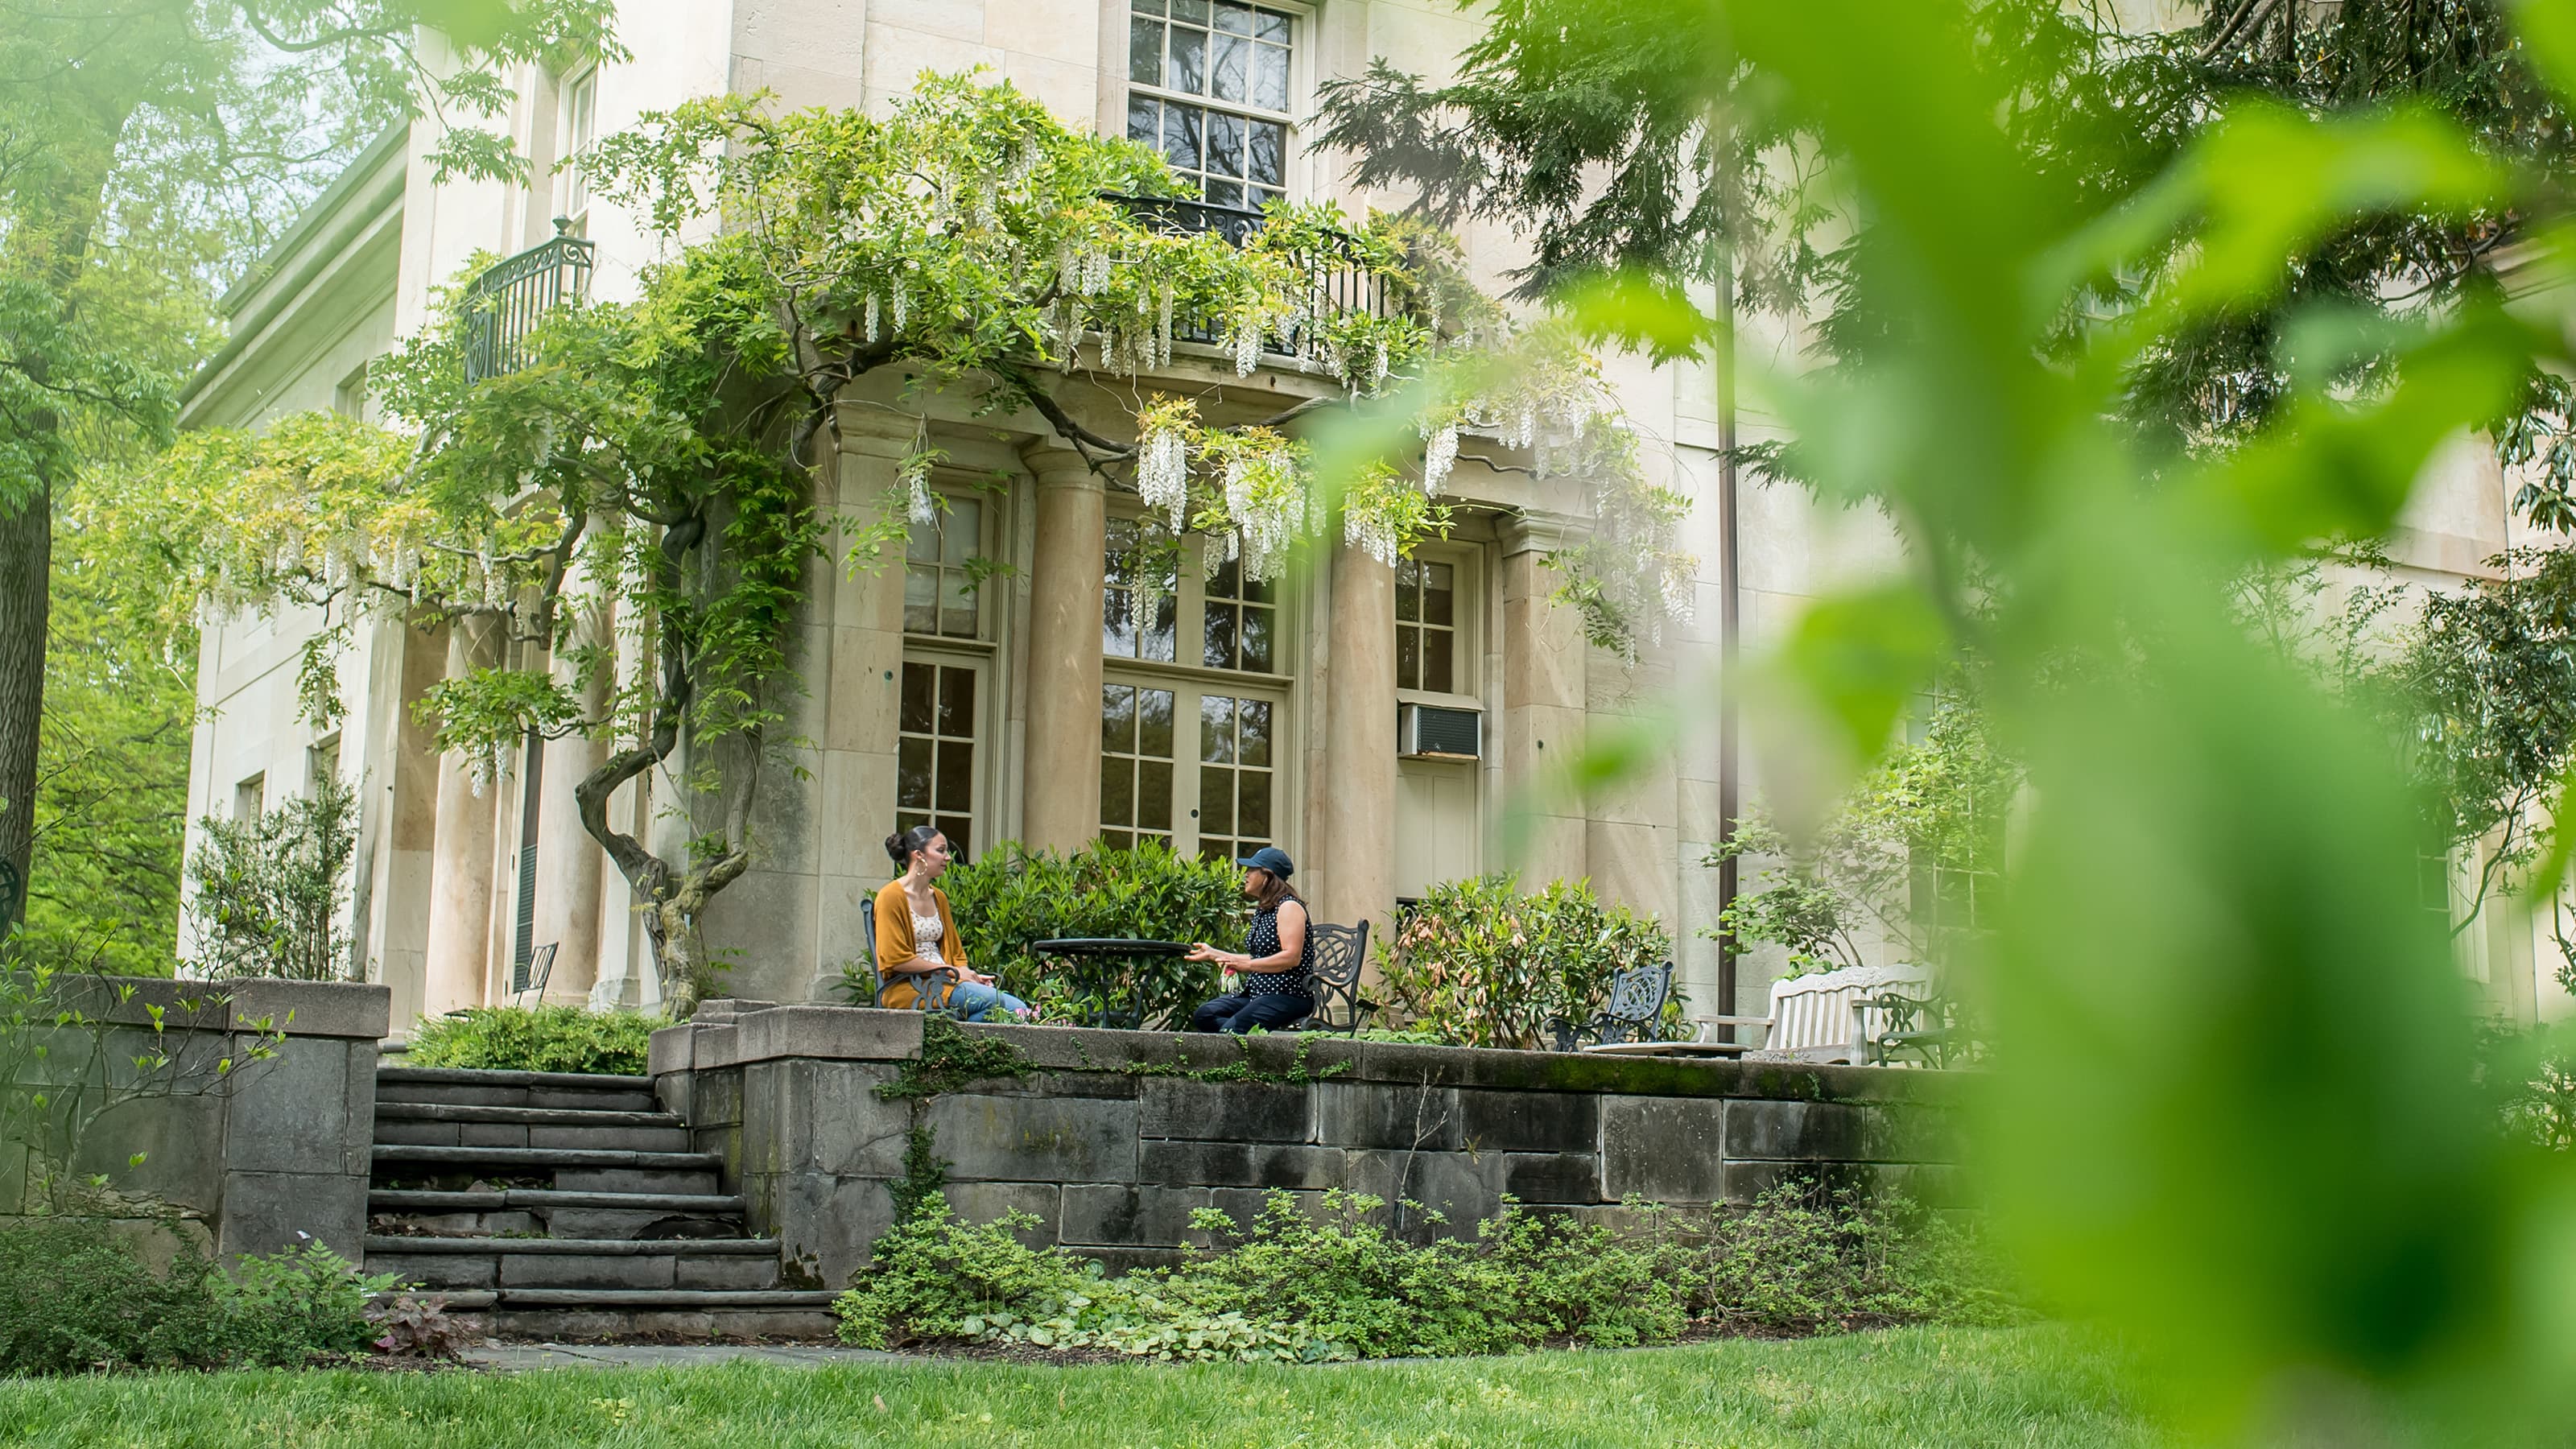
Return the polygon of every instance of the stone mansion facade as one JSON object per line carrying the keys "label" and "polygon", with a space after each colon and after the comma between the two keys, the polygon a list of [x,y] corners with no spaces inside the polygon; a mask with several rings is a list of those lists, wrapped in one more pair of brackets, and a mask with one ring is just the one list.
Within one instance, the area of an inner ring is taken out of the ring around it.
{"label": "stone mansion facade", "polygon": [[[1581,876],[1672,930],[1683,988],[1702,1009],[1758,1008],[1769,971],[1749,960],[1722,1004],[1713,846],[1728,772],[1714,725],[1720,628],[1732,612],[1749,648],[1778,631],[1811,592],[1891,564],[1896,547],[1879,521],[1747,484],[1725,535],[1713,369],[1612,358],[1609,369],[1653,472],[1694,499],[1683,543],[1702,560],[1693,619],[1630,662],[1588,645],[1575,612],[1552,602],[1547,555],[1590,527],[1577,487],[1535,478],[1507,448],[1473,439],[1450,478],[1461,526],[1392,569],[1345,547],[1276,587],[1201,567],[1195,539],[1164,579],[1135,578],[1117,541],[1142,510],[1133,494],[1096,476],[1034,416],[974,416],[970,398],[926,400],[948,511],[914,530],[901,565],[853,575],[819,564],[792,653],[807,689],[785,728],[795,768],[763,770],[754,869],[719,896],[702,926],[735,965],[726,992],[777,1001],[820,995],[864,949],[860,915],[889,870],[878,841],[897,825],[932,820],[972,853],[1003,839],[1056,848],[1157,837],[1188,853],[1285,847],[1323,919],[1378,923],[1438,882],[1512,868],[1530,883]],[[563,229],[581,243],[592,296],[630,296],[653,243],[552,164],[649,110],[724,91],[773,93],[781,106],[887,107],[923,71],[986,67],[1066,118],[1158,145],[1214,207],[1253,207],[1272,194],[1396,205],[1348,188],[1338,159],[1305,142],[1318,83],[1386,57],[1407,69],[1445,74],[1476,24],[1445,0],[624,0],[617,27],[631,61],[522,74],[512,125],[540,180],[531,186],[431,180],[432,119],[385,137],[356,161],[229,298],[233,338],[189,387],[185,425],[251,427],[306,408],[367,412],[366,365],[426,320],[432,294],[477,255],[529,253]],[[530,965],[553,945],[544,1000],[649,1006],[659,991],[628,890],[578,823],[572,791],[606,747],[575,739],[532,745],[493,789],[475,791],[460,759],[440,757],[411,707],[442,675],[501,661],[483,636],[379,612],[354,633],[342,659],[346,720],[325,736],[297,722],[295,656],[315,621],[289,611],[210,624],[204,635],[188,816],[255,813],[330,773],[358,788],[361,810],[353,931],[364,974],[392,986],[394,1021],[531,996]],[[2460,577],[2511,540],[2500,478],[2466,452],[2421,497],[2395,555],[2429,577]],[[874,506],[914,443],[920,399],[894,411],[891,383],[847,398],[819,490],[845,510]],[[1327,385],[1284,364],[1241,377],[1211,349],[1180,347],[1163,383],[1246,417],[1267,415]],[[1559,765],[1608,722],[1676,718],[1650,768],[1585,799],[1561,788]],[[2528,940],[2500,932],[2472,952],[2500,1007],[2528,1019],[2550,983]],[[1061,400],[1097,432],[1132,435],[1127,393],[1074,376]],[[650,777],[620,792],[617,817],[668,841],[671,782]],[[1474,229],[1461,238],[1479,274],[1496,280],[1518,259],[1513,238]],[[1738,343],[1795,356],[1794,328]]]}

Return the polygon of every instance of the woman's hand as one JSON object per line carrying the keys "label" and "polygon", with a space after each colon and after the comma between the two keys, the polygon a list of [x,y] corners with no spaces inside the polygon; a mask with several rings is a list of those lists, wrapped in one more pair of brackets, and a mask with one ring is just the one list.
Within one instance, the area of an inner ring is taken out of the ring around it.
{"label": "woman's hand", "polygon": [[1222,962],[1225,954],[1217,951],[1204,942],[1196,942],[1182,959],[1192,962]]}

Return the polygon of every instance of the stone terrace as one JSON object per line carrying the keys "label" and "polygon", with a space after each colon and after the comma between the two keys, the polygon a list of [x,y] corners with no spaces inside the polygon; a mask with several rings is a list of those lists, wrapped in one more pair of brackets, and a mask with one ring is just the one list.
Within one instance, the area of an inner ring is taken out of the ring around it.
{"label": "stone terrace", "polygon": [[743,1196],[750,1231],[780,1240],[789,1283],[839,1287],[891,1221],[890,1183],[902,1176],[909,1129],[927,1126],[948,1169],[950,1202],[971,1221],[1022,1208],[1045,1220],[1032,1241],[1066,1243],[1117,1268],[1168,1261],[1193,1233],[1191,1210],[1215,1206],[1242,1220],[1275,1188],[1309,1201],[1336,1186],[1443,1212],[1445,1230],[1409,1214],[1399,1222],[1410,1234],[1468,1230],[1509,1195],[1530,1206],[1614,1219],[1627,1196],[1678,1205],[1745,1201],[1794,1176],[1900,1190],[1940,1207],[1961,1201],[1951,1145],[1957,1078],[1922,1071],[1606,1057],[1372,1043],[1292,1034],[1250,1039],[1012,1026],[966,1026],[969,1036],[1007,1041],[1034,1068],[1028,1075],[969,1082],[918,1103],[878,1096],[921,1057],[924,1020],[918,1013],[718,1000],[653,1039],[652,1072],[662,1102],[689,1122],[692,1147],[721,1159],[724,1190]]}

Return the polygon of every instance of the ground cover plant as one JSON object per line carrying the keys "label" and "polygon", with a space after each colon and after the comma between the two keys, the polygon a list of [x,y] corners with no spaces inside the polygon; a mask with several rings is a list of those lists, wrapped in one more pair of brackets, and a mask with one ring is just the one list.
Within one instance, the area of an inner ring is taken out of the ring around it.
{"label": "ground cover plant", "polygon": [[671,1023],[656,1014],[620,1011],[596,1012],[573,1006],[479,1008],[465,1015],[426,1020],[414,1032],[404,1066],[635,1075],[646,1072],[651,1033]]}
{"label": "ground cover plant", "polygon": [[1890,1445],[2011,1446],[2015,1449],[2156,1449],[2179,1442],[2158,1429],[2119,1352],[2066,1329],[1921,1329],[1785,1343],[1742,1341],[1631,1353],[1315,1366],[1264,1364],[1072,1367],[948,1361],[870,1363],[816,1368],[742,1364],[713,1368],[487,1374],[275,1373],[101,1378],[0,1383],[0,1438],[35,1449],[183,1445],[196,1449],[273,1449],[280,1444],[443,1449],[667,1445],[849,1449],[849,1445],[1038,1449],[1064,1445],[1219,1446],[1299,1445],[1303,1449],[1489,1449],[1699,1445],[1871,1449]]}
{"label": "ground cover plant", "polygon": [[1015,1237],[1040,1221],[1017,1211],[980,1225],[958,1220],[938,1193],[923,1193],[835,1305],[844,1341],[870,1348],[944,1342],[1112,1352],[1166,1360],[1317,1360],[1502,1353],[1556,1344],[1628,1347],[1711,1333],[1809,1334],[1904,1323],[2000,1324],[2022,1317],[1969,1231],[1913,1206],[1784,1185],[1746,1208],[1688,1212],[1632,1202],[1624,1231],[1511,1205],[1466,1236],[1411,1243],[1390,1229],[1382,1199],[1333,1189],[1311,1205],[1281,1190],[1245,1225],[1212,1208],[1193,1214],[1193,1236],[1211,1247],[1173,1268],[1140,1270],[1116,1279],[1071,1249],[1033,1249]]}

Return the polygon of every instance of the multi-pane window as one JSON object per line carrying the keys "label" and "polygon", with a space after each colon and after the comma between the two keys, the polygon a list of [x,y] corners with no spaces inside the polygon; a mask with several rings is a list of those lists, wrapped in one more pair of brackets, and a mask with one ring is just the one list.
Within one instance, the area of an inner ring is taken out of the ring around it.
{"label": "multi-pane window", "polygon": [[1111,682],[1102,689],[1102,739],[1101,836],[1111,847],[1131,848],[1141,839],[1172,840],[1174,825],[1174,736],[1176,694],[1173,690]]}
{"label": "multi-pane window", "polygon": [[2424,911],[2440,915],[2447,926],[2452,912],[2452,882],[2451,863],[2446,853],[2419,851],[2417,855],[2417,905]]}
{"label": "multi-pane window", "polygon": [[930,823],[948,838],[953,851],[963,860],[974,839],[978,674],[972,664],[907,660],[903,665],[899,705],[897,829]]}
{"label": "multi-pane window", "polygon": [[1247,580],[1238,561],[1225,561],[1206,581],[1202,614],[1202,662],[1208,667],[1263,673],[1274,672],[1277,608],[1276,585]]}
{"label": "multi-pane window", "polygon": [[[593,65],[571,81],[565,92],[563,159],[583,158],[596,136],[598,68]],[[563,206],[560,214],[576,223],[585,221],[589,196],[585,176],[577,163],[563,170]],[[586,226],[573,227],[576,235],[586,234]]]}
{"label": "multi-pane window", "polygon": [[1458,692],[1458,639],[1455,566],[1406,558],[1397,560],[1395,590],[1397,687],[1447,693]]}
{"label": "multi-pane window", "polygon": [[1267,700],[1204,694],[1199,698],[1200,761],[1197,827],[1199,855],[1213,859],[1237,859],[1273,842],[1273,807],[1276,794],[1273,704]]}
{"label": "multi-pane window", "polygon": [[1178,552],[1147,544],[1143,527],[1132,519],[1111,519],[1107,525],[1104,582],[1103,652],[1105,656],[1167,663],[1175,661],[1179,596]]}
{"label": "multi-pane window", "polygon": [[980,594],[971,566],[981,537],[982,507],[980,500],[942,495],[946,508],[927,523],[913,522],[908,529],[904,598],[904,629],[906,633],[958,638],[980,638]]}
{"label": "multi-pane window", "polygon": [[1130,28],[1128,137],[1161,151],[1175,171],[1198,187],[1204,200],[1222,206],[1256,209],[1285,190],[1294,16],[1285,10],[1220,0],[1133,0]]}

